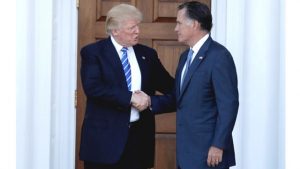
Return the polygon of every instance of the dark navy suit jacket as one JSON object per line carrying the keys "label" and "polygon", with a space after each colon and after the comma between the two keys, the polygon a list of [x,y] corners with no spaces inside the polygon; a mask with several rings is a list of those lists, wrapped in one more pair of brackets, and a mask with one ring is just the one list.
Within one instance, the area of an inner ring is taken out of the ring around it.
{"label": "dark navy suit jacket", "polygon": [[[110,38],[85,46],[81,51],[82,60],[81,61],[81,78],[84,91],[87,97],[86,104],[86,110],[83,123],[82,130],[80,148],[80,159],[85,161],[111,164],[115,163],[120,159],[126,143],[129,129],[130,109],[131,107],[130,102],[132,93],[128,90],[121,62]],[[154,49],[138,44],[133,47],[141,73],[141,90],[150,95],[154,95],[155,91],[166,93],[171,91],[174,84],[174,80],[165,69],[159,60],[156,52]],[[144,133],[142,142],[144,143],[143,147],[142,164],[149,168],[153,167],[154,155],[154,139],[155,130],[153,113],[148,109],[140,113],[140,120]]]}
{"label": "dark navy suit jacket", "polygon": [[238,110],[239,103],[238,99],[237,76],[235,65],[232,57],[230,53],[225,47],[214,41],[209,37],[200,49],[193,61],[190,67],[180,91],[181,73],[187,58],[188,50],[182,53],[179,62],[175,77],[176,89],[170,94],[164,96],[152,97],[152,111],[160,113],[170,111],[176,106],[176,124],[177,164],[183,169],[208,169],[207,162],[208,151],[210,146],[215,146],[224,150],[222,162],[216,168],[223,168],[235,165],[235,159],[232,135],[232,131],[234,126]]}

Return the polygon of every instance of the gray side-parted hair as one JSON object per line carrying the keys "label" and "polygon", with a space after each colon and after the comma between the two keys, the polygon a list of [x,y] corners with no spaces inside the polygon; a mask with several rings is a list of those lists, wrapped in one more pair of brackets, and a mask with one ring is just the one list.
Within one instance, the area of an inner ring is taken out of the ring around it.
{"label": "gray side-parted hair", "polygon": [[138,21],[142,21],[143,17],[141,12],[134,6],[126,4],[119,4],[110,9],[107,14],[105,26],[105,30],[108,35],[111,35],[113,29],[118,29],[121,27],[122,21],[129,19],[135,19]]}

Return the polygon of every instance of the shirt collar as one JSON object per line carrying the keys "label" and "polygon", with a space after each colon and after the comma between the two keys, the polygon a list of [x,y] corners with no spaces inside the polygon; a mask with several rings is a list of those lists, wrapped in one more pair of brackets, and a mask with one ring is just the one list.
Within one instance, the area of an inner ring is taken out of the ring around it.
{"label": "shirt collar", "polygon": [[113,36],[110,36],[112,42],[117,51],[120,52],[123,47],[124,46],[122,46],[116,42],[116,41]]}
{"label": "shirt collar", "polygon": [[209,34],[207,34],[199,40],[193,47],[189,47],[193,50],[194,54],[197,54],[200,49],[205,42],[209,37]]}

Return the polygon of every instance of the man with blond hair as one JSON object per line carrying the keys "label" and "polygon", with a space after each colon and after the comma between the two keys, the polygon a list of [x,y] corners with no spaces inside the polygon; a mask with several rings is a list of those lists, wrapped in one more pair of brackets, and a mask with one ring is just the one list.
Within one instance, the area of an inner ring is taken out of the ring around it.
{"label": "man with blond hair", "polygon": [[[132,5],[122,4],[113,7],[107,14],[106,25],[106,31],[109,36],[108,38],[88,45],[82,48],[81,53],[82,58],[81,65],[81,76],[83,88],[87,97],[85,117],[83,122],[80,149],[80,159],[84,161],[84,169],[144,169],[153,167],[154,159],[154,147],[155,135],[154,116],[148,108],[149,104],[147,95],[154,95],[156,90],[162,93],[169,93],[173,87],[173,79],[165,69],[159,60],[155,50],[144,45],[138,44],[139,31],[139,24],[142,20],[142,15],[140,11]],[[135,92],[143,90],[146,94]]]}

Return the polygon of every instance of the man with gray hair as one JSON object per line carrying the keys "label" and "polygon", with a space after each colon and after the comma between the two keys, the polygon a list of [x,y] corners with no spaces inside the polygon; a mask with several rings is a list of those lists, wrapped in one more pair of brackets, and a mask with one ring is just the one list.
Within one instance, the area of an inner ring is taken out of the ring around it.
{"label": "man with gray hair", "polygon": [[[165,69],[158,58],[157,52],[153,49],[138,43],[139,31],[139,24],[142,20],[142,15],[140,11],[132,5],[121,4],[114,7],[107,13],[106,26],[106,31],[109,36],[108,38],[88,45],[82,48],[81,53],[82,58],[81,63],[81,76],[83,88],[87,97],[85,117],[83,122],[80,147],[80,159],[84,161],[84,169],[144,169],[153,167],[154,159],[154,151],[155,131],[154,114],[150,111],[148,107],[150,103],[147,95],[154,95],[156,90],[162,93],[167,93],[171,91],[173,87],[174,80]],[[134,91],[144,91],[146,94],[139,92]]]}
{"label": "man with gray hair", "polygon": [[228,169],[235,164],[235,155],[232,134],[238,112],[239,102],[237,74],[235,64],[233,58],[228,49],[211,38],[210,33],[212,26],[212,17],[210,9],[206,4],[196,1],[187,1],[178,6],[175,31],[178,36],[178,41],[184,43],[190,47],[181,54],[175,76],[175,89],[171,94],[163,96],[152,96],[151,105],[153,112],[166,112],[176,108],[176,156],[178,169]]}

